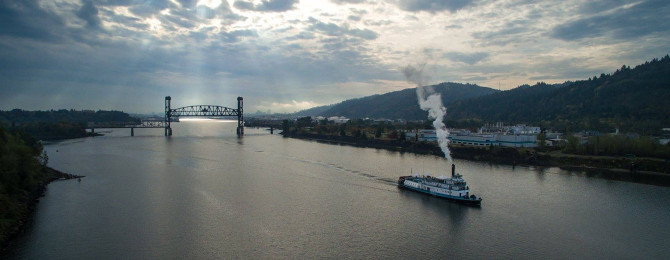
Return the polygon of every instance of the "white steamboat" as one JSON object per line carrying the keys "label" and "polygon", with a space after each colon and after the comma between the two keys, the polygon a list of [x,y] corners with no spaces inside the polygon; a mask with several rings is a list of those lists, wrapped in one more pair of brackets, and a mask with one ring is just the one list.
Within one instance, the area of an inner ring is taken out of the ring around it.
{"label": "white steamboat", "polygon": [[455,173],[455,164],[452,164],[452,175],[450,178],[446,176],[433,177],[429,176],[419,176],[418,174],[411,176],[401,176],[398,181],[398,187],[415,191],[467,204],[481,205],[482,198],[471,194],[469,187],[462,177],[462,175]]}

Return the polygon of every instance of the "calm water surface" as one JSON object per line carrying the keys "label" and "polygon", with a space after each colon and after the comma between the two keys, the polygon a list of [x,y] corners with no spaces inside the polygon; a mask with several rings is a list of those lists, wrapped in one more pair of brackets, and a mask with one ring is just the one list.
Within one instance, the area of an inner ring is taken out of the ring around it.
{"label": "calm water surface", "polygon": [[172,138],[164,138],[162,129],[135,129],[135,137],[129,137],[129,130],[111,130],[105,136],[66,141],[47,146],[51,167],[70,173],[88,176],[81,181],[61,181],[52,183],[39,204],[32,224],[4,257],[26,259],[174,259],[361,258],[524,259],[645,258],[670,259],[670,188],[589,177],[585,174],[552,168],[540,170],[456,160],[457,170],[462,173],[474,193],[485,198],[481,207],[470,207],[396,188],[396,178],[411,171],[449,174],[450,165],[442,158],[328,144],[284,138],[259,129],[247,129],[247,136],[239,140],[235,135],[235,123],[210,121],[177,123]]}

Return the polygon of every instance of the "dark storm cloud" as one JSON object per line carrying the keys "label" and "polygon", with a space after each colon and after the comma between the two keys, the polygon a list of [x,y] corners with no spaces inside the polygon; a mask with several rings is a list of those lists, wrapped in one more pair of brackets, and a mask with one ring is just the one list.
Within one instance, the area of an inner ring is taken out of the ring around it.
{"label": "dark storm cloud", "polygon": [[244,10],[249,10],[263,12],[282,12],[294,9],[299,0],[264,0],[259,4],[254,4],[250,1],[243,1],[239,0],[234,2],[234,7]]}
{"label": "dark storm cloud", "polygon": [[670,31],[670,19],[667,18],[670,11],[670,1],[664,0],[651,0],[643,2],[633,3],[631,7],[623,6],[624,1],[608,2],[601,1],[594,3],[585,4],[585,11],[596,12],[554,27],[549,34],[551,37],[568,41],[572,41],[587,38],[607,36],[617,39],[632,39],[656,33],[666,33]]}
{"label": "dark storm cloud", "polygon": [[64,24],[63,19],[57,15],[40,8],[36,0],[15,1],[9,0],[0,0],[0,35],[7,35],[16,37],[29,38],[40,40],[48,40],[52,41],[60,38]]}
{"label": "dark storm cloud", "polygon": [[460,52],[448,52],[443,55],[443,56],[448,59],[452,61],[460,62],[465,63],[471,65],[475,64],[488,58],[490,55],[489,53],[483,52],[466,53]]}
{"label": "dark storm cloud", "polygon": [[398,0],[394,2],[399,8],[405,10],[405,11],[416,12],[424,11],[433,13],[447,10],[453,12],[464,8],[471,4],[472,4],[473,0]]}
{"label": "dark storm cloud", "polygon": [[98,10],[91,1],[85,1],[81,8],[77,11],[76,15],[83,20],[86,21],[87,27],[92,28],[99,28],[101,23],[100,19],[98,16]]}

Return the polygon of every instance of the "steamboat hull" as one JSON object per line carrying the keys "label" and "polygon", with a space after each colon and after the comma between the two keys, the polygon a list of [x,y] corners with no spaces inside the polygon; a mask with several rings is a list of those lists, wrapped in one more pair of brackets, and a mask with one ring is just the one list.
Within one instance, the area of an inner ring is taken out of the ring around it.
{"label": "steamboat hull", "polygon": [[434,192],[422,189],[416,188],[402,184],[397,185],[399,188],[417,192],[433,196],[447,200],[463,204],[470,205],[481,205],[482,198],[475,199],[463,198],[465,197],[452,196],[444,194]]}

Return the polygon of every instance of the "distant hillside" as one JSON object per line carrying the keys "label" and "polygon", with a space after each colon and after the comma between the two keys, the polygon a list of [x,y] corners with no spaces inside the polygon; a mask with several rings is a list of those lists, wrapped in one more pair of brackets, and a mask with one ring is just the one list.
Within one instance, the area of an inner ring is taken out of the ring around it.
{"label": "distant hillside", "polygon": [[[416,89],[412,88],[388,93],[347,100],[327,107],[319,107],[310,109],[311,111],[306,110],[295,113],[304,116],[344,116],[350,118],[377,118],[396,119],[419,120],[425,120],[427,116],[426,112],[421,110],[417,102]],[[498,90],[493,89],[471,84],[449,83],[442,83],[437,85],[432,86],[436,92],[440,93],[445,106],[450,104],[456,101],[486,95],[497,92]]]}
{"label": "distant hillside", "polygon": [[447,118],[452,120],[469,119],[478,119],[489,122],[501,121],[509,123],[525,123],[538,124],[545,128],[551,128],[563,131],[580,131],[585,129],[605,131],[613,131],[617,126],[620,130],[647,134],[655,134],[663,127],[670,127],[670,57],[666,56],[660,60],[655,59],[632,69],[625,65],[611,75],[605,74],[589,79],[566,84],[562,87],[539,83],[533,86],[524,86],[510,90],[456,102],[448,107]]}
{"label": "distant hillside", "polygon": [[311,116],[320,115],[324,113],[328,110],[332,108],[334,105],[327,105],[325,106],[321,106],[308,109],[296,112],[292,114],[293,116],[300,117]]}

